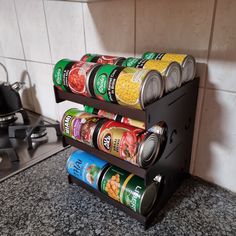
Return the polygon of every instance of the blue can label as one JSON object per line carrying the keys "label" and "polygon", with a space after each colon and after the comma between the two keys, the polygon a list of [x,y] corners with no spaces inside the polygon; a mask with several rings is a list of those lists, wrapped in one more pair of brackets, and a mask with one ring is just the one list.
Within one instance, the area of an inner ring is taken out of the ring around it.
{"label": "blue can label", "polygon": [[78,179],[95,188],[96,189],[98,189],[98,183],[100,176],[101,172],[103,169],[108,163],[86,152],[80,150],[76,150],[78,151],[73,152],[67,161],[67,165],[66,165],[68,173]]}

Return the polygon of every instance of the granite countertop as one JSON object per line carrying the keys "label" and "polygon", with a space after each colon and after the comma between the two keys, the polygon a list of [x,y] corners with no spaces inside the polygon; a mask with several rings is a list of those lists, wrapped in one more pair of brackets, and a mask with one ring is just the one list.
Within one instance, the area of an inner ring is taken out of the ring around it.
{"label": "granite countertop", "polygon": [[181,187],[170,200],[164,209],[160,212],[160,222],[146,231],[140,223],[108,204],[103,202],[97,197],[77,186],[68,184],[65,166],[66,160],[73,149],[70,148],[63,151],[7,180],[0,184],[0,235],[77,235],[163,235],[236,235],[236,195],[219,187],[212,185],[197,179],[192,178],[185,180]]}

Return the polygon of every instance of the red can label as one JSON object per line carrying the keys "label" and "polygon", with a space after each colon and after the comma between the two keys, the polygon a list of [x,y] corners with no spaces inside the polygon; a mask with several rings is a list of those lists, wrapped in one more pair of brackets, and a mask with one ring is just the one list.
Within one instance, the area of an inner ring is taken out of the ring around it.
{"label": "red can label", "polygon": [[118,122],[112,121],[108,121],[100,128],[99,133],[97,139],[97,145],[99,149],[103,151],[111,154],[122,159],[132,163],[133,164],[137,165],[137,160],[139,143],[143,140],[144,137],[143,132],[145,132],[141,129],[123,124]]}
{"label": "red can label", "polygon": [[80,94],[85,96],[89,96],[86,85],[87,83],[88,75],[94,66],[96,64],[92,63],[91,63],[79,61],[80,62],[76,62],[72,67],[69,73],[68,79],[68,83],[69,87],[73,93],[75,93]]}

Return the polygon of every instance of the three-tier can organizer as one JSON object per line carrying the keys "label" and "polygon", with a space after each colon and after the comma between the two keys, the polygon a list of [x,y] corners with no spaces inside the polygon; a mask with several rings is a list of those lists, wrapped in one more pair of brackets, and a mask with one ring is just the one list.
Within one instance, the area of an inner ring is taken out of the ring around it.
{"label": "three-tier can organizer", "polygon": [[177,89],[165,95],[155,102],[147,106],[145,110],[139,110],[99,100],[92,98],[84,97],[80,95],[61,91],[54,87],[56,102],[59,103],[66,100],[93,107],[145,122],[146,130],[161,121],[164,121],[168,126],[166,143],[161,155],[154,165],[146,169],[133,165],[125,161],[75,140],[67,137],[63,137],[63,144],[73,146],[77,148],[88,152],[112,164],[143,178],[147,186],[153,182],[157,183],[159,189],[158,193],[158,197],[151,211],[147,216],[143,216],[133,211],[125,206],[102,193],[92,188],[86,184],[69,175],[68,177],[69,183],[74,183],[84,188],[98,196],[103,200],[126,212],[128,214],[144,224],[145,228],[147,228],[155,223],[158,218],[158,213],[172,195],[180,185],[182,181],[189,173],[193,135],[196,109],[198,92],[199,78],[193,80],[188,82]]}

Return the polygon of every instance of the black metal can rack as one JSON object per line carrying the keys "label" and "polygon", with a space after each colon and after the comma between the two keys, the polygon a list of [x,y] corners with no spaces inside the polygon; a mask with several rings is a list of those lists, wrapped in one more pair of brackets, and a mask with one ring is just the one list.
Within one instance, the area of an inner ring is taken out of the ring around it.
{"label": "black metal can rack", "polygon": [[142,223],[147,228],[155,223],[157,219],[158,213],[172,195],[180,185],[182,181],[189,173],[194,126],[197,101],[198,94],[199,78],[195,78],[194,80],[190,81],[146,107],[144,111],[122,106],[115,104],[102,101],[92,98],[84,97],[80,95],[61,91],[54,87],[55,98],[57,103],[67,100],[81,104],[92,106],[98,109],[101,109],[145,122],[147,129],[161,121],[165,121],[168,127],[166,144],[161,156],[155,164],[147,169],[142,168],[134,165],[82,143],[67,137],[63,137],[63,144],[68,146],[68,144],[95,155],[100,158],[108,162],[143,178],[147,186],[151,183],[160,175],[163,180],[158,184],[159,190],[159,195],[152,210],[146,217],[134,212],[125,206],[102,193],[92,188],[86,184],[70,175],[68,177],[69,183],[74,183],[84,188],[98,196],[103,200],[111,204],[124,211],[128,214]]}

